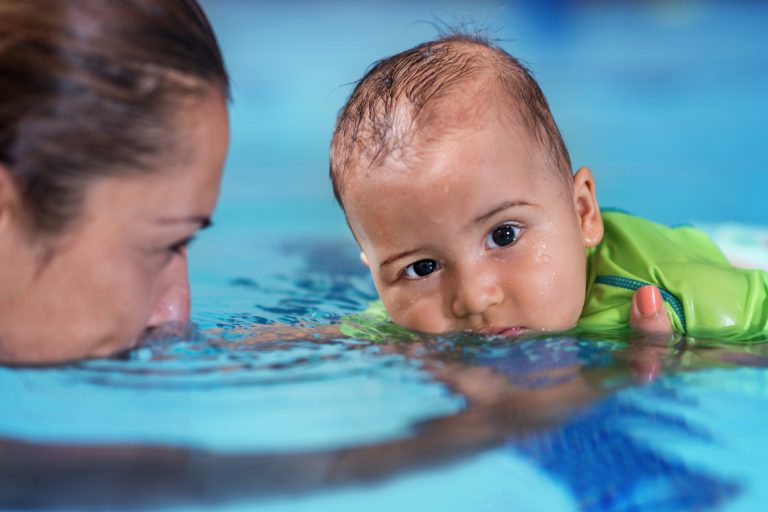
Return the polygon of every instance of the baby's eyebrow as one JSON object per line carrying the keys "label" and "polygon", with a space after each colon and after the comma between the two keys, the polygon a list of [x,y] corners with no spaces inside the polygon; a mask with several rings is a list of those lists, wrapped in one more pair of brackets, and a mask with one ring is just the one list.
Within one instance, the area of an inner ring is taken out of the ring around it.
{"label": "baby's eyebrow", "polygon": [[477,224],[482,222],[496,214],[504,210],[515,207],[524,206],[530,206],[530,203],[523,201],[506,201],[493,208],[489,212],[485,213],[474,219],[474,223]]}
{"label": "baby's eyebrow", "polygon": [[413,249],[415,250],[410,250],[395,254],[390,256],[384,260],[380,264],[380,269],[387,265],[391,264],[393,262],[411,255],[417,253],[420,249]]}

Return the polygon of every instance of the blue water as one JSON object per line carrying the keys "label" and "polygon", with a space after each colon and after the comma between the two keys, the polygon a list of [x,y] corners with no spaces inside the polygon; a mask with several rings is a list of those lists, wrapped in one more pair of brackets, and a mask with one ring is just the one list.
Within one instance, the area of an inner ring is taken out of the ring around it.
{"label": "blue water", "polygon": [[[435,22],[483,27],[529,64],[548,96],[575,163],[594,169],[600,201],[664,222],[768,224],[765,123],[768,119],[768,7],[757,3],[662,2],[629,4],[549,2],[272,2],[209,0],[205,4],[220,37],[233,79],[233,141],[215,226],[190,249],[196,331],[183,339],[158,339],[122,358],[37,370],[0,368],[0,508],[117,509],[144,507],[172,510],[395,510],[609,510],[613,511],[762,510],[768,494],[762,478],[767,461],[768,346],[738,347],[707,343],[639,344],[624,338],[543,337],[516,343],[458,337],[380,346],[333,336],[288,339],[269,327],[278,322],[310,334],[363,307],[375,295],[327,183],[327,147],[336,114],[355,80],[372,61],[435,36]],[[660,373],[655,380],[637,369],[650,366]]]}

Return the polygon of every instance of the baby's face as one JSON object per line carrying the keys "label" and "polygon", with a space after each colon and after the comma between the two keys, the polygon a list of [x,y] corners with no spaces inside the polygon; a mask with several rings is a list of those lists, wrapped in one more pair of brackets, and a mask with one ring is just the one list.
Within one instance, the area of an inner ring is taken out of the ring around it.
{"label": "baby's face", "polygon": [[420,156],[409,161],[388,161],[370,170],[360,170],[346,186],[345,207],[380,296],[393,321],[405,327],[428,333],[469,331],[512,336],[535,330],[564,330],[575,325],[583,308],[586,284],[586,247],[597,245],[603,234],[591,173],[584,167],[573,177],[573,190],[569,189],[535,142],[511,123],[488,116],[477,128],[454,131],[418,152]]}

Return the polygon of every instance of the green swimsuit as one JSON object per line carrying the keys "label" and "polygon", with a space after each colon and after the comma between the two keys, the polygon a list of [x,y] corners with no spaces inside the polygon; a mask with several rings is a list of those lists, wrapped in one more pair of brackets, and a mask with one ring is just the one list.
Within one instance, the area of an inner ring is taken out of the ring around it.
{"label": "green swimsuit", "polygon": [[687,226],[671,228],[621,212],[607,211],[603,213],[605,233],[602,243],[588,252],[587,287],[587,300],[578,325],[585,330],[628,327],[630,302],[636,289],[647,284],[653,284],[659,287],[675,331],[695,336],[746,341],[760,341],[768,339],[768,273],[760,270],[750,270],[733,267],[712,240],[703,231]]}
{"label": "green swimsuit", "polygon": [[[750,270],[733,267],[715,244],[703,231],[687,226],[671,228],[618,211],[602,211],[605,233],[600,245],[588,250],[586,302],[577,326],[579,330],[590,331],[614,330],[629,327],[630,302],[636,289],[651,283],[659,287],[675,331],[699,337],[708,337],[746,342],[768,340],[768,273],[760,270]],[[381,302],[376,300],[362,313],[346,317],[341,324],[341,332],[353,337],[375,341],[410,338],[417,335],[390,322]]]}

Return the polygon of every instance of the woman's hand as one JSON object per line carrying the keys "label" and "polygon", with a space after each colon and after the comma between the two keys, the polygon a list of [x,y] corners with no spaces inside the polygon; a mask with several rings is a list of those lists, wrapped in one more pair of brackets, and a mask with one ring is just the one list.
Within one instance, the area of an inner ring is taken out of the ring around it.
{"label": "woman's hand", "polygon": [[641,336],[630,340],[630,350],[631,355],[629,359],[630,369],[635,381],[640,382],[651,382],[661,374],[664,359],[668,356],[669,345],[674,339],[672,326],[664,305],[664,301],[657,287],[652,285],[648,285],[637,289],[632,299],[630,313],[630,327]]}

